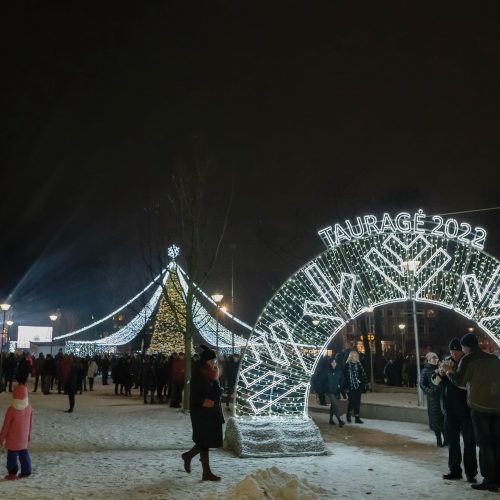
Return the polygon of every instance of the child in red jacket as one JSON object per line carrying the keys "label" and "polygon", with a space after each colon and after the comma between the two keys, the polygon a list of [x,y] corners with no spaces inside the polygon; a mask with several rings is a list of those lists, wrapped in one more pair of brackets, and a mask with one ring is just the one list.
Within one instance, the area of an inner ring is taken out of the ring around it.
{"label": "child in red jacket", "polygon": [[[28,401],[28,393],[25,385],[18,385],[13,392],[13,400],[12,405],[8,407],[4,420],[3,426],[0,432],[0,441],[4,447],[8,450],[7,457],[7,467],[8,473],[4,479],[11,480],[29,476],[32,472],[30,456],[28,450],[28,443],[31,439],[32,421],[32,408]],[[17,476],[18,468],[18,458],[21,465],[21,474]]]}

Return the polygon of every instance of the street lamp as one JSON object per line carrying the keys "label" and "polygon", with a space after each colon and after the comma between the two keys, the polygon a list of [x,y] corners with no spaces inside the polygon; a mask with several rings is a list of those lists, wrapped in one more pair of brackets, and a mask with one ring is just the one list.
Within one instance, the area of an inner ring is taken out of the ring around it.
{"label": "street lamp", "polygon": [[[415,275],[420,265],[420,260],[409,260],[402,263],[402,268],[410,275],[410,299],[412,302],[412,308],[415,342],[415,349],[417,372],[417,380],[420,381],[420,358],[419,345],[418,326],[416,310],[415,287]],[[418,382],[417,385],[417,400],[418,406],[422,406],[423,402],[423,395]]]}
{"label": "street lamp", "polygon": [[6,303],[2,303],[4,304],[0,304],[0,307],[3,312],[3,318],[2,335],[0,341],[0,392],[4,391],[3,390],[3,383],[1,379],[3,370],[2,364],[3,360],[3,340],[5,332],[5,322],[6,312],[10,309],[11,305]]}
{"label": "street lamp", "polygon": [[402,347],[402,355],[404,359],[405,351],[404,332],[406,325],[403,323],[398,324],[398,326],[401,333]]}
{"label": "street lamp", "polygon": [[58,318],[59,316],[56,314],[52,314],[48,316],[52,323],[52,333],[50,350],[50,354],[52,355],[53,345],[53,339],[55,327],[55,322]]}
{"label": "street lamp", "polygon": [[10,344],[10,338],[9,331],[10,333],[10,328],[13,324],[15,322],[11,320],[7,320],[6,322],[7,326],[6,333],[6,342],[8,350],[9,350]]}
{"label": "street lamp", "polygon": [[221,294],[216,294],[212,295],[212,298],[216,304],[217,308],[216,315],[216,344],[217,354],[218,356],[219,337],[218,333],[219,327],[219,313],[220,307],[219,305],[222,300],[224,296]]}

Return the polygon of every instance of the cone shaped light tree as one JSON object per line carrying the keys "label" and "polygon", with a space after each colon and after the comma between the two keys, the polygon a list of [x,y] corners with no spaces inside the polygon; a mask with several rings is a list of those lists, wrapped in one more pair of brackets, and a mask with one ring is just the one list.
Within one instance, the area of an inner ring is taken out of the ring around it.
{"label": "cone shaped light tree", "polygon": [[166,285],[165,291],[168,296],[168,302],[164,293],[161,297],[150,346],[150,350],[152,354],[160,353],[185,352],[186,310],[185,300],[182,295],[182,290],[177,273],[177,268],[174,264],[171,269]]}

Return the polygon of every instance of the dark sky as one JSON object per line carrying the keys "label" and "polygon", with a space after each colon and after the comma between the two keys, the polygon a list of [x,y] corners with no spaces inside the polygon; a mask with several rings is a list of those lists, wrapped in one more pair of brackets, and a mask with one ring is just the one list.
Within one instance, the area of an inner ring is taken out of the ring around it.
{"label": "dark sky", "polygon": [[[252,324],[265,303],[286,278],[323,249],[316,231],[325,225],[358,215],[423,207],[431,214],[500,206],[499,139],[500,40],[498,7],[494,3],[426,2],[335,2],[322,3],[259,2],[104,2],[15,1],[2,6],[1,218],[0,291],[13,303],[19,322],[38,312],[45,320],[48,310],[100,312],[107,297],[111,309],[138,290],[146,273],[141,255],[141,229],[145,207],[171,188],[172,161],[193,142],[203,142],[206,153],[219,169],[217,206],[234,178],[234,201],[221,258],[206,291],[230,294],[230,243],[234,244],[235,313]],[[486,250],[500,258],[500,210],[459,217],[490,229]]]}

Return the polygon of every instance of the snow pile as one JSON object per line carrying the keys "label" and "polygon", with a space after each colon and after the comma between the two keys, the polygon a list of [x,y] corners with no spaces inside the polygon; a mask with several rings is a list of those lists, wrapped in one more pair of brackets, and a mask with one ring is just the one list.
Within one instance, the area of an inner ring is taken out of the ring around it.
{"label": "snow pile", "polygon": [[216,500],[222,498],[229,500],[260,500],[263,498],[275,500],[314,500],[319,498],[319,495],[326,493],[322,488],[311,485],[305,480],[300,480],[297,476],[281,471],[278,467],[273,467],[265,470],[259,469],[253,474],[251,474],[230,489],[227,494],[223,497],[219,495],[209,495],[205,500]]}

